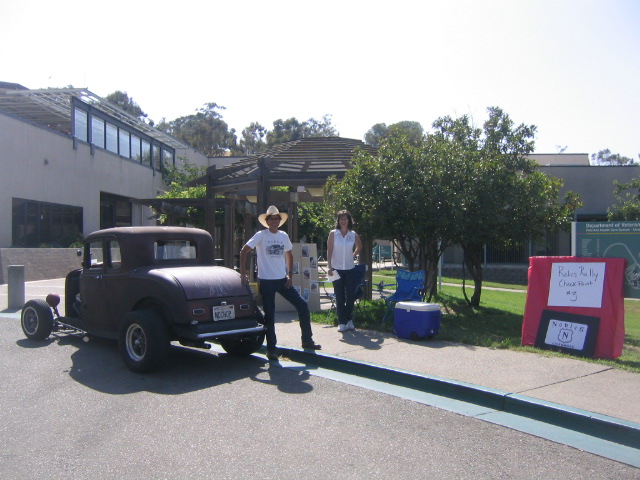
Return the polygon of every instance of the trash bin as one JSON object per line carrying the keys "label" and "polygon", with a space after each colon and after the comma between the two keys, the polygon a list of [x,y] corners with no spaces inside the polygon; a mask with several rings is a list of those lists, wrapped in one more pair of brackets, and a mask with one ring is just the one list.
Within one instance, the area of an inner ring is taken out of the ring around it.
{"label": "trash bin", "polygon": [[421,302],[399,302],[395,304],[394,317],[394,327],[396,335],[401,338],[417,340],[431,338],[439,333],[441,318],[440,304],[436,304]]}

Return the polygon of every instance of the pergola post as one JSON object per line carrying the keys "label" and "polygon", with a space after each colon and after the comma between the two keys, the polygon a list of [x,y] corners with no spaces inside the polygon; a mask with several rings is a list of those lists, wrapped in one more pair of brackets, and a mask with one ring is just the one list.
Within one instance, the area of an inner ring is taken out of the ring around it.
{"label": "pergola post", "polygon": [[257,214],[259,215],[266,212],[267,209],[270,204],[270,171],[271,163],[268,158],[262,158],[258,160],[258,174],[256,190],[257,198]]}
{"label": "pergola post", "polygon": [[232,269],[234,265],[234,256],[236,252],[233,251],[234,247],[235,220],[236,198],[236,194],[229,194],[227,202],[225,202],[224,213],[224,234],[223,257],[225,266]]}
{"label": "pergola post", "polygon": [[205,214],[205,229],[211,234],[214,239],[216,238],[215,225],[215,218],[216,202],[214,190],[216,167],[212,166],[207,169],[206,178],[206,191]]}

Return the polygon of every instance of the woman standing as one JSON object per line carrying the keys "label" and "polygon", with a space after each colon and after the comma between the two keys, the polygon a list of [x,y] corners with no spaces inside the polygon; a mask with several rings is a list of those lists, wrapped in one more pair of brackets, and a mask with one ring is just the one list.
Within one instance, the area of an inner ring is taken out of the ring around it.
{"label": "woman standing", "polygon": [[339,326],[339,332],[343,332],[350,328],[352,331],[355,327],[351,318],[353,311],[356,289],[353,272],[355,266],[354,257],[359,255],[362,245],[359,235],[353,229],[353,222],[351,214],[346,210],[342,210],[337,213],[336,228],[330,232],[328,239],[328,268],[329,277],[339,277],[333,282]]}

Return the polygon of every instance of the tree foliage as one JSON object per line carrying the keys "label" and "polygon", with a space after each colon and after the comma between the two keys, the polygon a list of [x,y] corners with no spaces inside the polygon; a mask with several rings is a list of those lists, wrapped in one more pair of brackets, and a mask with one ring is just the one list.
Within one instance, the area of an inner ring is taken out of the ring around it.
{"label": "tree foliage", "polygon": [[632,158],[626,157],[619,154],[614,154],[608,149],[604,149],[595,154],[591,154],[591,165],[606,165],[613,166],[632,165],[636,163]]}
{"label": "tree foliage", "polygon": [[614,181],[615,186],[614,195],[617,199],[617,203],[608,209],[608,220],[613,221],[625,220],[628,221],[640,221],[640,178],[635,178],[627,183],[622,183],[618,181]]}
{"label": "tree foliage", "polygon": [[[183,199],[206,198],[206,185],[187,186],[186,184],[193,180],[200,178],[206,173],[206,167],[199,167],[189,163],[184,159],[179,159],[179,164],[169,166],[164,174],[164,179],[168,186],[168,190],[157,197],[163,199]],[[202,208],[189,206],[185,207],[175,206],[167,202],[167,206],[159,212],[159,222],[164,225],[189,225],[204,229],[205,223],[205,213]]]}
{"label": "tree foliage", "polygon": [[238,148],[236,153],[239,153],[247,155],[254,155],[263,151],[267,148],[266,137],[268,132],[266,128],[257,122],[252,122],[249,126],[242,130],[242,136],[238,144]]}
{"label": "tree foliage", "polygon": [[324,115],[321,121],[310,117],[308,121],[301,122],[294,117],[285,120],[279,119],[273,122],[273,129],[266,133],[266,142],[268,147],[281,143],[309,137],[321,137],[338,136],[338,133],[332,124],[331,115]]}
{"label": "tree foliage", "polygon": [[[134,100],[128,96],[128,94],[117,89],[116,91],[106,96],[105,99],[119,108],[142,121],[146,120],[148,116]],[[153,125],[152,120],[149,124]]]}
{"label": "tree foliage", "polygon": [[402,121],[388,126],[384,123],[380,123],[376,124],[366,133],[364,138],[366,143],[377,148],[382,145],[384,139],[392,135],[401,136],[405,136],[408,142],[417,146],[421,141],[424,134],[424,130],[420,123],[413,121]]}
{"label": "tree foliage", "polygon": [[299,220],[298,227],[298,234],[300,238],[305,238],[305,242],[316,243],[320,245],[327,241],[327,233],[333,226],[332,219],[328,219],[324,214],[324,207],[322,203],[308,202],[303,202],[298,204],[298,216]]}
{"label": "tree foliage", "polygon": [[437,177],[439,173],[434,167],[436,163],[435,151],[428,148],[425,140],[420,141],[418,145],[412,143],[406,135],[400,134],[384,138],[376,156],[360,151],[354,159],[354,165],[340,181],[335,178],[330,179],[325,190],[326,206],[329,214],[346,207],[357,221],[357,230],[362,237],[392,240],[405,257],[411,269],[425,269],[427,273],[427,289],[430,295],[434,293],[438,259],[444,248],[442,229],[445,219],[446,206],[439,201]]}
{"label": "tree foliage", "polygon": [[194,114],[177,118],[168,122],[164,120],[156,127],[166,132],[181,140],[206,156],[220,156],[231,150],[236,150],[236,137],[234,129],[230,129],[227,123],[223,119],[219,111],[226,108],[211,102],[206,104]]}
{"label": "tree foliage", "polygon": [[426,269],[428,294],[435,292],[435,273],[438,260],[446,246],[460,244],[464,251],[464,262],[474,281],[474,292],[468,303],[478,307],[481,297],[483,252],[484,245],[508,246],[540,238],[547,232],[569,221],[578,201],[575,195],[570,193],[562,202],[557,199],[561,181],[544,175],[527,155],[533,151],[535,126],[515,126],[507,114],[498,108],[489,108],[489,117],[481,129],[473,126],[467,115],[459,118],[444,117],[433,122],[434,131],[415,141],[401,133],[389,135],[383,139],[375,157],[361,153],[356,156],[353,169],[347,172],[342,180],[332,179],[327,185],[325,196],[328,210],[347,208],[360,220],[359,230],[370,237],[394,240],[411,267]]}
{"label": "tree foliage", "polygon": [[533,152],[536,127],[522,124],[516,127],[507,114],[497,107],[488,108],[488,118],[481,129],[472,126],[469,117],[464,116],[454,120],[449,117],[441,118],[434,123],[435,135],[452,143],[449,152],[453,152],[451,174],[457,177],[456,183],[459,190],[455,197],[449,240],[464,249],[464,265],[474,281],[474,293],[468,301],[471,306],[479,306],[482,283],[483,250],[485,245],[490,244],[499,247],[507,247],[521,244],[527,240],[540,240],[546,232],[568,224],[579,203],[577,195],[569,192],[562,202],[558,198],[561,180],[544,175],[527,155]]}

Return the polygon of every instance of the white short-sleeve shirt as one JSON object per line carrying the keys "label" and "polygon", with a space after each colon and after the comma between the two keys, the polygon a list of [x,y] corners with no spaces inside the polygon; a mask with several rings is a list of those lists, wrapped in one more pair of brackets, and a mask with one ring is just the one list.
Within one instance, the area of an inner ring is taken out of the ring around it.
{"label": "white short-sleeve shirt", "polygon": [[258,271],[258,278],[265,280],[273,280],[286,278],[287,268],[285,257],[285,252],[292,250],[292,244],[286,232],[278,230],[275,234],[266,229],[258,232],[245,244],[252,248],[256,248]]}

